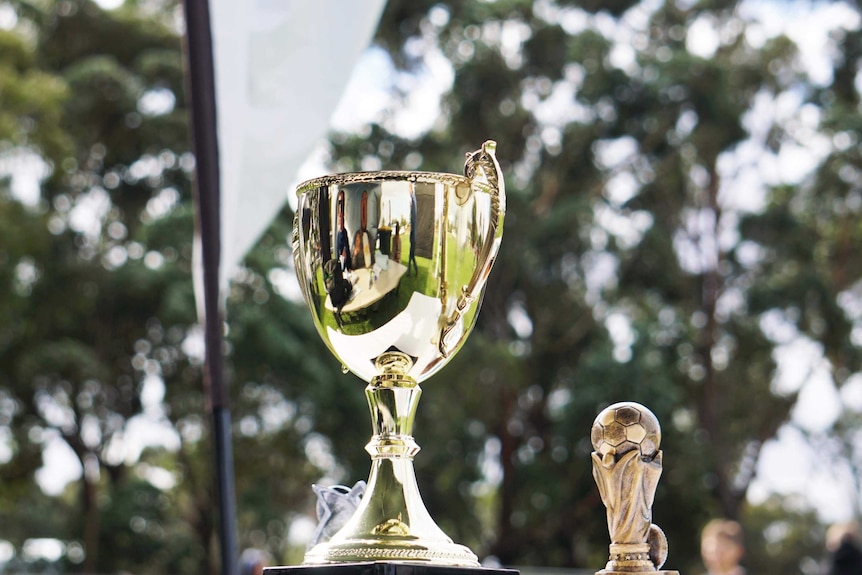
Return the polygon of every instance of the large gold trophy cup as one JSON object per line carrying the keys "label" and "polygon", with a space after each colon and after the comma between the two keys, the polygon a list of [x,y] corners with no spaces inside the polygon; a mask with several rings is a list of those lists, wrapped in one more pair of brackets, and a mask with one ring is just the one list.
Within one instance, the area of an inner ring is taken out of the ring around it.
{"label": "large gold trophy cup", "polygon": [[421,500],[412,462],[419,449],[411,433],[420,392],[419,383],[440,370],[463,345],[475,322],[487,279],[500,245],[505,208],[504,182],[495,155],[496,143],[488,141],[477,151],[467,155],[463,176],[444,173],[389,171],[337,174],[310,180],[300,185],[293,247],[297,274],[320,337],[347,369],[369,383],[365,390],[372,418],[373,435],[366,447],[372,462],[367,491],[352,518],[330,540],[312,547],[305,556],[305,565],[377,561],[415,562],[436,565],[478,567],[477,557],[466,547],[454,543],[433,521]]}

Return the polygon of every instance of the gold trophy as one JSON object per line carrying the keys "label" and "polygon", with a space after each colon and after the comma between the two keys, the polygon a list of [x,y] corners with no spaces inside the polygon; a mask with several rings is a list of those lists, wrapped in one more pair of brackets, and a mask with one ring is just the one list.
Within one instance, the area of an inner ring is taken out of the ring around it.
{"label": "gold trophy", "polygon": [[421,389],[418,384],[440,370],[458,351],[473,328],[489,274],[500,246],[505,208],[504,182],[495,155],[496,142],[486,141],[480,150],[467,155],[463,176],[445,173],[388,171],[337,174],[313,179],[299,185],[293,246],[296,272],[320,337],[344,367],[369,383],[365,390],[374,433],[366,448],[373,459],[367,489],[351,519],[328,541],[315,545],[305,554],[304,565],[391,561],[478,568],[477,558],[468,548],[454,543],[434,522],[421,500],[412,462],[419,449],[411,433]]}
{"label": "gold trophy", "polygon": [[662,470],[661,431],[658,419],[647,407],[634,402],[620,402],[607,407],[596,417],[591,430],[591,441],[595,451],[591,454],[593,474],[605,507],[610,538],[609,560],[603,570],[598,571],[595,575],[680,575],[677,571],[661,570],[668,556],[668,543],[664,532],[652,522],[652,509],[655,493]]}

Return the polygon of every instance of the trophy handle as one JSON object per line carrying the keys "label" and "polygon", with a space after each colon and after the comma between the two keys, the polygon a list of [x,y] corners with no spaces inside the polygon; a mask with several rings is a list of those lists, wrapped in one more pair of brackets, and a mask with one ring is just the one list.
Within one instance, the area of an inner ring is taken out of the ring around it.
{"label": "trophy handle", "polygon": [[479,265],[477,265],[467,285],[462,286],[461,293],[455,309],[447,319],[441,330],[439,341],[439,352],[443,358],[448,358],[457,345],[458,336],[461,332],[459,328],[461,318],[469,307],[481,294],[498,253],[502,235],[506,204],[505,186],[502,172],[496,157],[497,142],[488,139],[476,152],[467,153],[464,168],[464,174],[470,181],[471,191],[488,193],[491,199],[491,211],[487,237],[478,256]]}

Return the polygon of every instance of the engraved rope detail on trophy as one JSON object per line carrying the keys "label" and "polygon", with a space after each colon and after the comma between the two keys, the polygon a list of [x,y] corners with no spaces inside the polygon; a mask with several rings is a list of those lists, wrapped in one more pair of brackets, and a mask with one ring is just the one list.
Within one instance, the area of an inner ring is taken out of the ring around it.
{"label": "engraved rope detail on trophy", "polygon": [[596,575],[658,573],[678,575],[677,571],[659,571],[667,559],[668,549],[666,537],[661,529],[651,522],[655,493],[662,470],[661,431],[658,420],[648,408],[633,402],[623,402],[609,406],[596,417],[591,430],[591,441],[595,451],[591,454],[593,474],[606,510],[610,540],[608,564]]}
{"label": "engraved rope detail on trophy", "polygon": [[301,184],[297,191],[298,194],[313,192],[322,186],[329,186],[334,185],[341,186],[360,183],[373,183],[389,181],[429,182],[431,183],[440,182],[448,185],[469,184],[469,180],[464,176],[449,173],[437,172],[393,171],[361,172],[328,175],[309,180]]}
{"label": "engraved rope detail on trophy", "polygon": [[[447,357],[444,352],[444,336],[446,332],[447,323],[449,319],[445,314],[447,307],[449,287],[448,284],[448,237],[445,228],[447,224],[444,220],[441,224],[444,228],[440,234],[439,246],[440,254],[440,268],[439,289],[438,298],[440,301],[441,308],[445,312],[439,317],[440,335],[438,343],[438,347],[443,357]],[[442,198],[444,215],[449,213],[449,193],[444,193]]]}
{"label": "engraved rope detail on trophy", "polygon": [[382,552],[378,549],[361,550],[363,549],[353,550],[334,549],[328,553],[332,559],[347,558],[356,558],[362,560],[399,559],[413,559],[424,560],[431,559],[447,561],[461,559],[458,555],[450,553],[431,551],[424,549],[394,548],[389,548]]}

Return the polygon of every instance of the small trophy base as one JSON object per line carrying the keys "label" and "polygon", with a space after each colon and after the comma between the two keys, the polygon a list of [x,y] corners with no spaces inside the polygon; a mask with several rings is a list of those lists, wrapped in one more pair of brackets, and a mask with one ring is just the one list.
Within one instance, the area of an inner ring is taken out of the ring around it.
{"label": "small trophy base", "polygon": [[376,562],[338,563],[318,565],[285,566],[269,567],[263,570],[264,575],[520,575],[519,570],[495,568],[446,566],[416,563],[381,561]]}
{"label": "small trophy base", "polygon": [[598,571],[595,575],[679,575],[678,571],[661,569],[667,557],[667,542],[663,532],[656,525],[651,525],[652,544],[611,544],[609,548],[610,558],[604,569]]}

